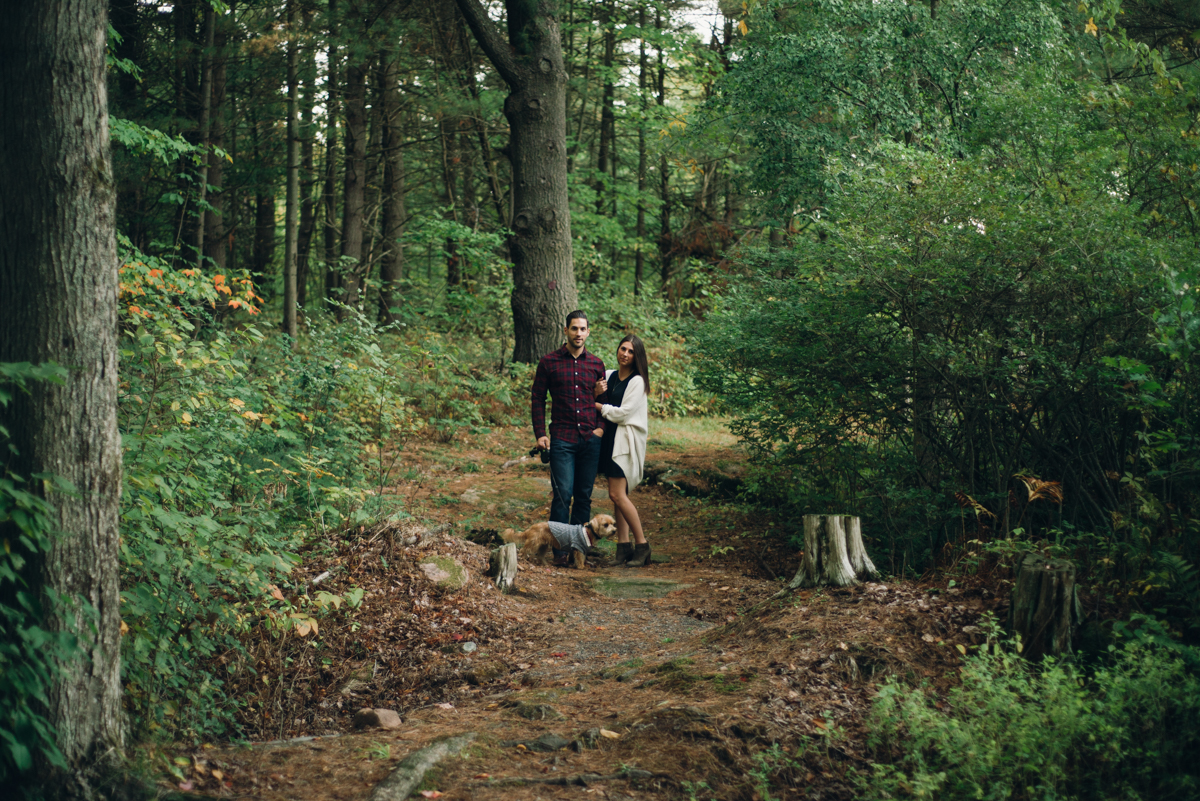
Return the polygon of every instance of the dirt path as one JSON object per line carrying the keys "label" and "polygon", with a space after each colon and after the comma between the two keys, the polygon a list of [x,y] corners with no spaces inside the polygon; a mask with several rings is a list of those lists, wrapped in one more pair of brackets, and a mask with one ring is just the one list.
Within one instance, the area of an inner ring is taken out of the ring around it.
{"label": "dirt path", "polygon": [[[655,798],[853,797],[846,770],[864,762],[864,719],[874,684],[892,673],[941,683],[958,662],[959,648],[979,639],[972,627],[999,602],[985,590],[963,591],[884,583],[841,591],[807,591],[771,601],[798,560],[770,530],[787,523],[760,512],[688,498],[663,486],[640,488],[634,496],[652,542],[655,564],[643,569],[591,568],[582,571],[522,565],[517,595],[499,595],[480,574],[489,550],[461,539],[470,529],[516,527],[546,518],[549,489],[544,468],[532,461],[500,468],[525,446],[523,432],[513,428],[455,448],[424,448],[395,489],[424,526],[448,526],[406,547],[404,536],[364,537],[357,551],[327,558],[368,590],[360,613],[340,634],[328,627],[323,673],[310,683],[296,681],[275,707],[292,723],[278,729],[284,740],[241,747],[220,746],[184,751],[192,763],[172,784],[193,793],[263,799],[366,799],[405,756],[447,736],[475,733],[463,755],[441,761],[414,795],[452,799]],[[679,471],[719,471],[741,460],[730,438],[720,432],[672,434],[668,427],[651,446],[649,458]],[[470,576],[461,589],[427,593],[415,569],[402,574],[397,563],[433,554],[459,562]],[[399,729],[353,732],[349,716],[361,706],[392,708],[403,718]],[[401,617],[416,621],[422,608],[437,609],[440,616],[406,645],[388,624]],[[382,557],[385,579],[369,587],[362,567]],[[594,507],[611,510],[599,483]]]}

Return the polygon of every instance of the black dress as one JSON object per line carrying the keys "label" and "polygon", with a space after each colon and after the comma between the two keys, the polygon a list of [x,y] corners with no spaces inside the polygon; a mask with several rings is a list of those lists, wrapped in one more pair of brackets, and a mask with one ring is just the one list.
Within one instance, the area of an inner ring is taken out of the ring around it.
{"label": "black dress", "polygon": [[[598,470],[608,478],[627,478],[621,468],[613,461],[612,457],[618,425],[606,419]],[[619,407],[623,400],[624,393],[629,382],[637,373],[632,371],[624,381],[619,379],[619,371],[614,371],[608,382],[607,391],[600,401],[605,404]]]}

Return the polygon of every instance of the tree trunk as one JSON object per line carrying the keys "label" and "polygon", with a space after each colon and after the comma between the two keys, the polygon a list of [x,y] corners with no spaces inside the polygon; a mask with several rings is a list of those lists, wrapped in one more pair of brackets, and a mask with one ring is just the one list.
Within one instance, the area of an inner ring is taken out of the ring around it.
{"label": "tree trunk", "polygon": [[[660,228],[658,242],[660,262],[660,286],[664,295],[668,293],[672,276],[672,261],[671,210],[669,190],[669,166],[665,151],[660,154],[659,164],[660,182]],[[665,111],[665,80],[666,70],[664,54],[661,44],[661,34],[656,45],[657,53],[657,103],[661,113]],[[661,10],[656,9],[656,29],[661,33],[663,26]]]}
{"label": "tree trunk", "polygon": [[301,198],[299,232],[297,247],[297,305],[301,311],[307,308],[308,301],[307,294],[312,244],[316,220],[316,199],[314,194],[315,174],[315,139],[313,135],[316,70],[315,53],[310,47],[305,63],[304,94],[301,104],[302,113],[301,134],[301,175],[300,192]]}
{"label": "tree trunk", "polygon": [[398,315],[391,311],[399,306],[401,300],[396,285],[404,276],[404,252],[401,240],[406,213],[405,183],[403,147],[403,131],[400,112],[400,94],[395,53],[387,58],[383,71],[382,109],[384,164],[383,197],[383,249],[381,260],[380,318],[385,325],[397,321]]}
{"label": "tree trunk", "polygon": [[489,558],[489,566],[486,575],[493,578],[496,586],[502,593],[510,594],[516,591],[516,575],[518,570],[517,545],[513,543],[509,543],[492,551]]}
{"label": "tree trunk", "polygon": [[298,334],[297,319],[297,251],[299,204],[299,136],[297,115],[298,107],[298,53],[296,21],[296,0],[287,0],[287,64],[286,71],[287,93],[287,175],[286,180],[283,330],[294,342]]}
{"label": "tree trunk", "polygon": [[[206,7],[204,29],[204,41],[202,55],[202,72],[200,94],[200,115],[198,143],[206,149],[210,146],[213,72],[213,49],[215,41],[216,13],[210,4]],[[206,239],[205,230],[209,159],[206,153],[202,157],[197,183],[197,195],[198,201],[196,211],[195,238],[193,242],[195,263],[197,268],[203,269]]]}
{"label": "tree trunk", "polygon": [[1035,662],[1045,656],[1061,656],[1070,654],[1074,630],[1081,616],[1075,581],[1075,567],[1069,560],[1052,560],[1029,552],[1017,567],[1016,582],[1010,598],[1009,630],[1020,636],[1023,656]]}
{"label": "tree trunk", "polygon": [[829,586],[849,586],[858,584],[860,578],[875,577],[878,573],[866,553],[861,537],[861,526],[859,517],[814,515],[804,515],[804,549],[800,566],[787,588],[779,594],[802,587]]}
{"label": "tree trunk", "polygon": [[576,307],[578,300],[574,270],[567,188],[565,93],[566,82],[556,4],[547,0],[537,5],[510,0],[507,5],[507,42],[477,0],[456,0],[479,44],[511,88],[503,109],[511,130],[510,150],[513,173],[512,252],[514,285],[512,298],[515,338],[513,360],[529,364],[561,345],[561,332],[567,313]]}
{"label": "tree trunk", "polygon": [[[207,156],[208,167],[207,182],[216,188],[216,192],[209,196],[209,204],[214,208],[205,212],[204,230],[205,234],[204,253],[216,272],[225,272],[229,247],[229,228],[225,215],[229,193],[223,191],[225,158],[210,152]],[[223,20],[217,20],[215,35],[210,98],[211,108],[209,141],[213,147],[224,148],[226,131],[225,112],[227,77],[227,63],[226,46],[228,39],[228,30]]]}
{"label": "tree trunk", "polygon": [[117,258],[114,231],[114,195],[107,111],[105,54],[107,0],[46,0],[9,5],[0,35],[0,153],[0,201],[0,362],[56,362],[71,369],[64,385],[41,383],[14,397],[0,422],[8,428],[15,453],[5,454],[13,471],[24,476],[51,473],[72,482],[78,494],[54,496],[59,530],[48,553],[27,563],[24,571],[34,591],[48,590],[81,600],[96,610],[95,630],[69,613],[51,624],[55,629],[75,632],[81,639],[85,660],[54,679],[44,709],[69,766],[63,771],[41,763],[42,797],[83,797],[99,763],[118,757],[122,744],[119,661],[118,508],[121,479],[121,454],[117,418]]}
{"label": "tree trunk", "polygon": [[[341,276],[344,295],[340,300],[352,309],[358,305],[363,251],[365,183],[366,173],[366,143],[367,135],[365,94],[367,67],[361,61],[347,66],[345,105],[346,132],[345,139],[345,158],[343,186],[343,213],[341,249],[345,273]],[[344,320],[346,312],[339,309],[338,318]]]}
{"label": "tree trunk", "polygon": [[640,115],[638,123],[638,194],[636,224],[637,244],[635,254],[634,287],[634,296],[640,295],[642,281],[644,277],[644,245],[646,233],[646,218],[644,198],[648,165],[646,139],[646,131],[648,108],[647,86],[648,70],[645,29],[646,23],[645,4],[639,5],[639,68],[638,79]]}
{"label": "tree trunk", "polygon": [[338,50],[336,42],[337,25],[336,20],[336,0],[329,0],[329,48],[327,58],[327,118],[323,192],[323,237],[325,268],[325,284],[326,300],[339,299],[340,275],[338,261],[339,248],[336,201],[338,131],[336,122],[339,92],[338,75]]}

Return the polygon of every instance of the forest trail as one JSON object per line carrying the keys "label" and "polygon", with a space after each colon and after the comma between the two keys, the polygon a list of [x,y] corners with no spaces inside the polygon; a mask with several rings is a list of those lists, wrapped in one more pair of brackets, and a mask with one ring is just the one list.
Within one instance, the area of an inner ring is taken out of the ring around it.
{"label": "forest trail", "polygon": [[[481,574],[489,549],[463,539],[471,530],[526,526],[548,516],[549,485],[544,466],[532,459],[502,468],[528,448],[524,429],[512,428],[442,446],[424,444],[410,455],[390,488],[426,530],[414,544],[416,527],[363,529],[360,538],[304,566],[311,573],[330,567],[343,584],[365,588],[363,603],[346,623],[322,622],[322,646],[292,636],[290,650],[266,643],[257,655],[260,674],[276,659],[281,666],[278,695],[257,689],[260,712],[247,728],[267,741],[238,746],[218,744],[177,751],[176,793],[270,800],[368,799],[404,758],[448,737],[471,734],[469,746],[430,769],[412,796],[452,799],[675,798],[855,797],[846,770],[865,763],[865,718],[875,685],[889,674],[941,685],[952,681],[962,646],[979,642],[978,617],[1003,605],[989,590],[938,589],[909,582],[868,584],[847,590],[808,590],[772,599],[799,561],[770,530],[790,523],[734,504],[693,498],[660,483],[633,493],[653,548],[654,564],[645,568],[546,569],[522,562],[516,595],[500,595]],[[743,458],[730,435],[718,429],[675,428],[658,420],[647,456],[684,490],[719,488],[723,476],[736,476]],[[466,569],[466,583],[459,589],[438,589],[416,565],[422,560],[452,560]],[[350,717],[361,707],[392,709],[402,717],[398,728],[354,731]],[[612,511],[600,479],[594,497],[595,511]]]}

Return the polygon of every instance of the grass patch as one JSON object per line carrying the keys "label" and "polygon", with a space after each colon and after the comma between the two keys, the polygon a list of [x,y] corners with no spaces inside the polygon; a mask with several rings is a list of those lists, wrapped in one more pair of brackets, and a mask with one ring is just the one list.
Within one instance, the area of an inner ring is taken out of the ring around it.
{"label": "grass patch", "polygon": [[656,447],[677,450],[701,446],[734,447],[738,444],[736,438],[728,431],[727,418],[705,417],[679,417],[681,418],[655,419],[651,422],[648,444]]}

